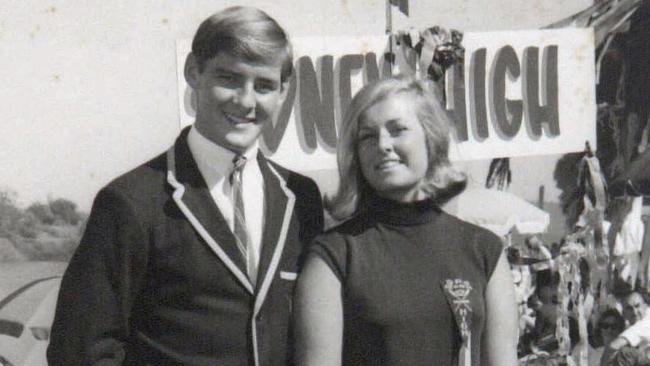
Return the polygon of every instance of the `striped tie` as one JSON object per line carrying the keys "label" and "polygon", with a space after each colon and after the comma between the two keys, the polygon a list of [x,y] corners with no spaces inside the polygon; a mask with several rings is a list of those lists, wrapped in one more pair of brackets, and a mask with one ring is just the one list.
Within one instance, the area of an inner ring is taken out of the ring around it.
{"label": "striped tie", "polygon": [[234,167],[230,177],[230,182],[232,189],[234,216],[234,233],[237,245],[246,263],[248,277],[253,285],[255,285],[257,274],[257,269],[255,263],[254,254],[250,249],[249,243],[250,239],[246,225],[244,205],[242,191],[242,172],[247,160],[245,156],[241,155],[237,155],[233,160]]}

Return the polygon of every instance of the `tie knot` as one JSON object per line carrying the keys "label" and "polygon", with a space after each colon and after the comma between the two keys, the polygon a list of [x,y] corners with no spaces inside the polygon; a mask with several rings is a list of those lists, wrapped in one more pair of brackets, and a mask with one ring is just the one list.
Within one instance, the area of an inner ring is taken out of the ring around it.
{"label": "tie knot", "polygon": [[243,155],[236,155],[233,159],[233,172],[241,172],[243,168],[247,161],[247,158]]}

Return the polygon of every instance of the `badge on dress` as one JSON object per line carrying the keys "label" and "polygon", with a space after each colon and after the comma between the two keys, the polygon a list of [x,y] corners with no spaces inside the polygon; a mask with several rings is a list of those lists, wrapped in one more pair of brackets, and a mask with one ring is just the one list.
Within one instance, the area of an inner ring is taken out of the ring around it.
{"label": "badge on dress", "polygon": [[473,289],[469,281],[456,278],[458,279],[446,279],[442,285],[447,300],[452,310],[457,326],[460,331],[460,335],[462,343],[459,351],[458,366],[471,366],[471,319],[472,309],[470,305],[469,295]]}

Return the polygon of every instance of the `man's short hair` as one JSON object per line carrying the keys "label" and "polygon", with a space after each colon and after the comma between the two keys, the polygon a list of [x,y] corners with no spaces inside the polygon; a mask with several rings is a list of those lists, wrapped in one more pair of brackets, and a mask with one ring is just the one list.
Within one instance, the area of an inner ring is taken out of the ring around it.
{"label": "man's short hair", "polygon": [[235,6],[227,8],[210,16],[201,23],[194,37],[192,44],[192,52],[196,59],[200,73],[204,70],[206,62],[215,57],[221,52],[225,52],[232,56],[254,64],[268,64],[277,60],[282,62],[281,78],[283,82],[289,79],[293,71],[293,54],[292,47],[287,35],[281,26],[272,18],[261,10],[250,7]]}

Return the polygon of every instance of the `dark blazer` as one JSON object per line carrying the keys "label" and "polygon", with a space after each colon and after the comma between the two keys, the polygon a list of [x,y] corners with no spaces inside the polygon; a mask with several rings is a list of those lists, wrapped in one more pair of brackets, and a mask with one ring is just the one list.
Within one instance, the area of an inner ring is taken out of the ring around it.
{"label": "dark blazer", "polygon": [[260,152],[258,159],[265,186],[265,219],[257,284],[254,288],[246,276],[245,263],[238,250],[233,235],[212,198],[187,145],[187,128],[169,151],[113,181],[98,193],[81,242],[69,265],[63,278],[47,355],[50,365],[124,364],[130,365],[285,365],[289,362],[291,306],[295,280],[306,244],[322,230],[323,216],[321,196],[317,186],[311,179],[292,172],[268,160]]}

